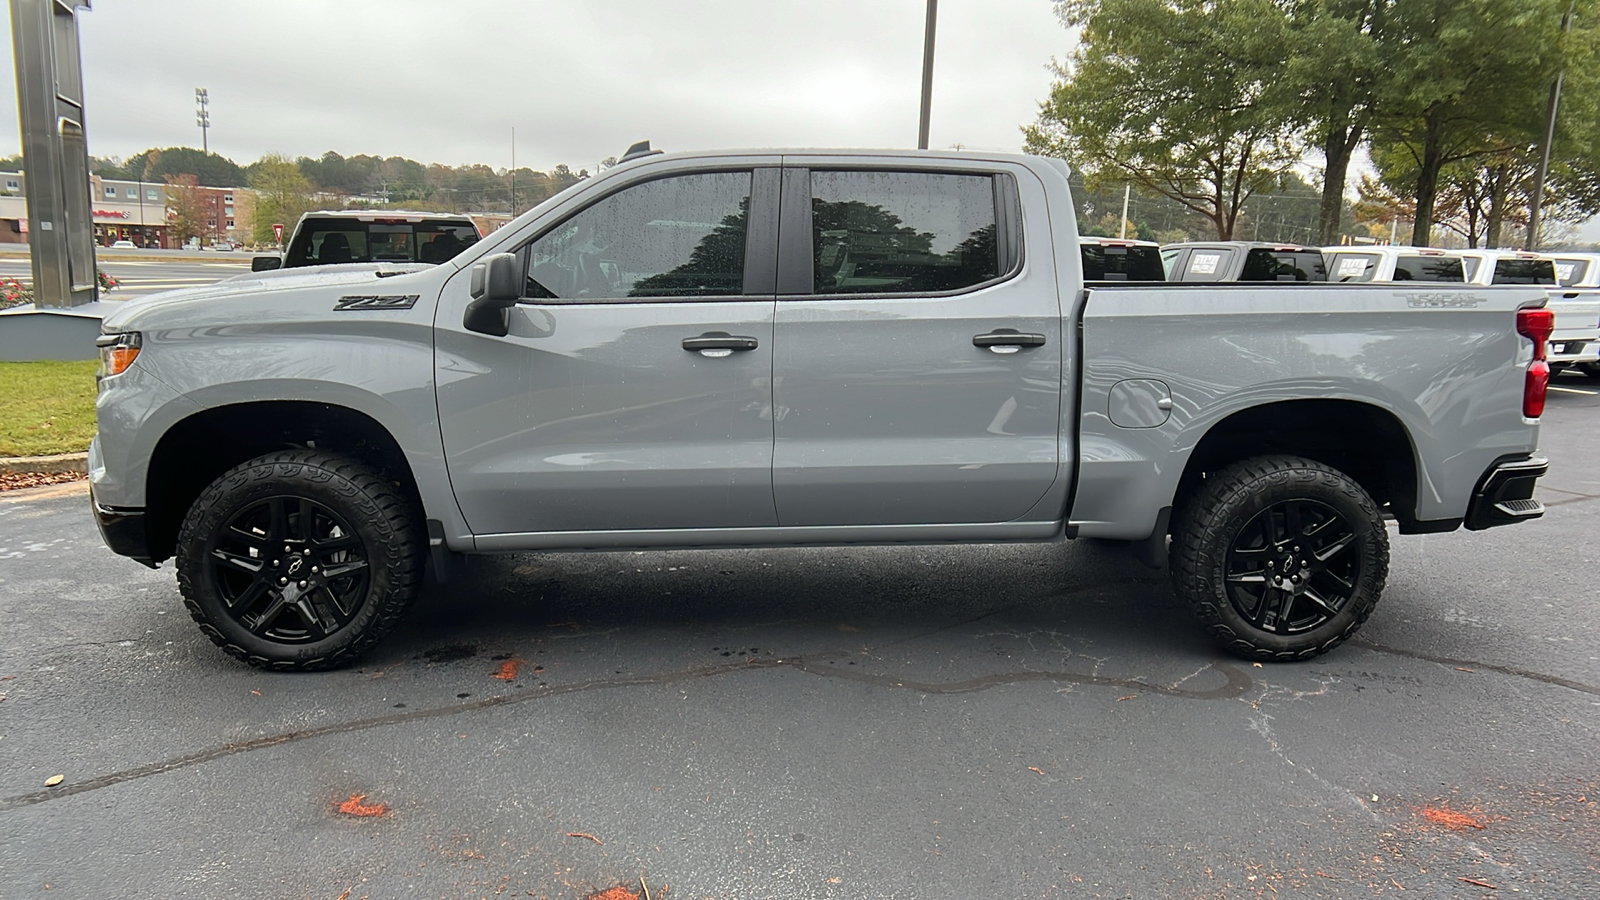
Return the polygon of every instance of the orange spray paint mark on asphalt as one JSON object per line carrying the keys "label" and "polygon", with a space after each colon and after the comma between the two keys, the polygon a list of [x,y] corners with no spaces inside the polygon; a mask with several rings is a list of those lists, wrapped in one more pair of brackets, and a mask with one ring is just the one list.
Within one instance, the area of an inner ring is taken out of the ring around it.
{"label": "orange spray paint mark on asphalt", "polygon": [[1446,807],[1437,807],[1426,805],[1418,809],[1414,808],[1417,814],[1431,823],[1438,824],[1458,832],[1470,828],[1482,830],[1487,827],[1483,820],[1468,813],[1450,809]]}
{"label": "orange spray paint mark on asphalt", "polygon": [[377,817],[386,815],[388,811],[387,805],[382,803],[366,804],[361,802],[366,798],[366,794],[353,794],[338,807],[339,812],[346,815],[357,817]]}

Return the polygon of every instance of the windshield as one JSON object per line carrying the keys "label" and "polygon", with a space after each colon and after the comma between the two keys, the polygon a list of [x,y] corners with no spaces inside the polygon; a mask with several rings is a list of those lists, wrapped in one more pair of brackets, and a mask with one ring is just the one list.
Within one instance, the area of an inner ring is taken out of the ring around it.
{"label": "windshield", "polygon": [[324,265],[341,263],[382,261],[439,263],[451,258],[479,239],[476,228],[470,222],[455,220],[441,222],[365,221],[350,219],[318,219],[307,221],[295,235],[285,256],[284,267]]}

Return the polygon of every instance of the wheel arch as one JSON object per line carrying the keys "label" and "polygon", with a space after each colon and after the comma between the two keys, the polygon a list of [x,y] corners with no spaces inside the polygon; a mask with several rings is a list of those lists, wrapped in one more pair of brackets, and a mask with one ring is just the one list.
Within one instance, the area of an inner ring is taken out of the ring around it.
{"label": "wheel arch", "polygon": [[1178,507],[1199,488],[1207,474],[1256,455],[1291,455],[1316,460],[1348,475],[1400,522],[1402,532],[1427,529],[1419,525],[1416,516],[1420,465],[1416,447],[1406,427],[1392,411],[1366,401],[1343,399],[1300,399],[1269,402],[1231,413],[1208,428],[1188,456],[1173,502]]}
{"label": "wheel arch", "polygon": [[188,509],[202,490],[219,476],[240,463],[274,451],[306,447],[338,453],[373,465],[400,487],[420,515],[424,507],[414,472],[404,449],[387,428],[370,414],[342,405],[302,400],[266,400],[223,405],[201,410],[177,422],[162,435],[151,453],[146,482],[147,541],[153,562],[173,556],[178,529]]}

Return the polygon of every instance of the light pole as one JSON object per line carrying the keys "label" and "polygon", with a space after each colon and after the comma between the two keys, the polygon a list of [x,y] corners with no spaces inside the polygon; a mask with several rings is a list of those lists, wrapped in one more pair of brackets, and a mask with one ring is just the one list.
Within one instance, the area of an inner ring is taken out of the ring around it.
{"label": "light pole", "polygon": [[[1554,137],[1564,72],[1564,68],[1559,70],[1551,87],[1547,115],[1545,135],[1532,193],[1527,236],[1524,249],[1532,251],[1537,249],[1544,187],[1547,176]],[[1567,14],[1562,18],[1561,31],[1563,38],[1568,31],[1575,11],[1576,0],[1571,0]]]}
{"label": "light pole", "polygon": [[933,71],[933,58],[935,41],[937,0],[927,0],[927,7],[925,25],[925,36],[918,145],[918,149],[928,149]]}
{"label": "light pole", "polygon": [[207,88],[196,88],[195,93],[197,105],[196,118],[197,125],[202,128],[203,153],[209,155],[208,144],[209,113],[208,109],[209,101]]}

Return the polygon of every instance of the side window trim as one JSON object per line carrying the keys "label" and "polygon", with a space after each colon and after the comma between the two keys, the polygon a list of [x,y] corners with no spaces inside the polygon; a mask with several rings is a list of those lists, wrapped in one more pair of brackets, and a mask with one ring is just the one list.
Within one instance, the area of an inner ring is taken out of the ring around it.
{"label": "side window trim", "polygon": [[776,290],[778,268],[777,249],[779,229],[779,201],[781,170],[778,166],[760,166],[753,170],[747,227],[744,269],[743,296],[772,296]]}
{"label": "side window trim", "polygon": [[[521,305],[539,306],[610,305],[631,305],[669,303],[731,302],[748,299],[752,296],[773,296],[770,289],[750,295],[752,254],[759,256],[756,238],[758,224],[776,221],[777,213],[773,206],[777,193],[769,189],[765,194],[761,189],[764,170],[770,173],[765,179],[776,181],[778,167],[771,165],[747,165],[674,170],[655,176],[629,181],[590,199],[581,205],[565,213],[561,218],[542,227],[510,251],[517,257],[518,270],[523,273],[524,292],[517,302]],[[532,246],[544,237],[591,208],[629,189],[655,181],[677,177],[721,173],[742,173],[751,175],[750,213],[746,231],[744,293],[736,295],[706,295],[595,299],[529,297],[525,291],[527,277],[532,261]],[[767,243],[768,248],[777,240],[774,233]]]}
{"label": "side window trim", "polygon": [[818,293],[815,289],[812,216],[811,167],[784,166],[781,190],[777,293],[780,297],[852,300],[919,297],[936,298],[958,296],[984,289],[1014,278],[1021,272],[1023,263],[1023,242],[1019,191],[1014,177],[1007,172],[884,167],[827,169],[826,171],[855,172],[887,171],[955,175],[988,175],[993,181],[996,222],[996,242],[1001,274],[985,281],[952,290],[925,292]]}

